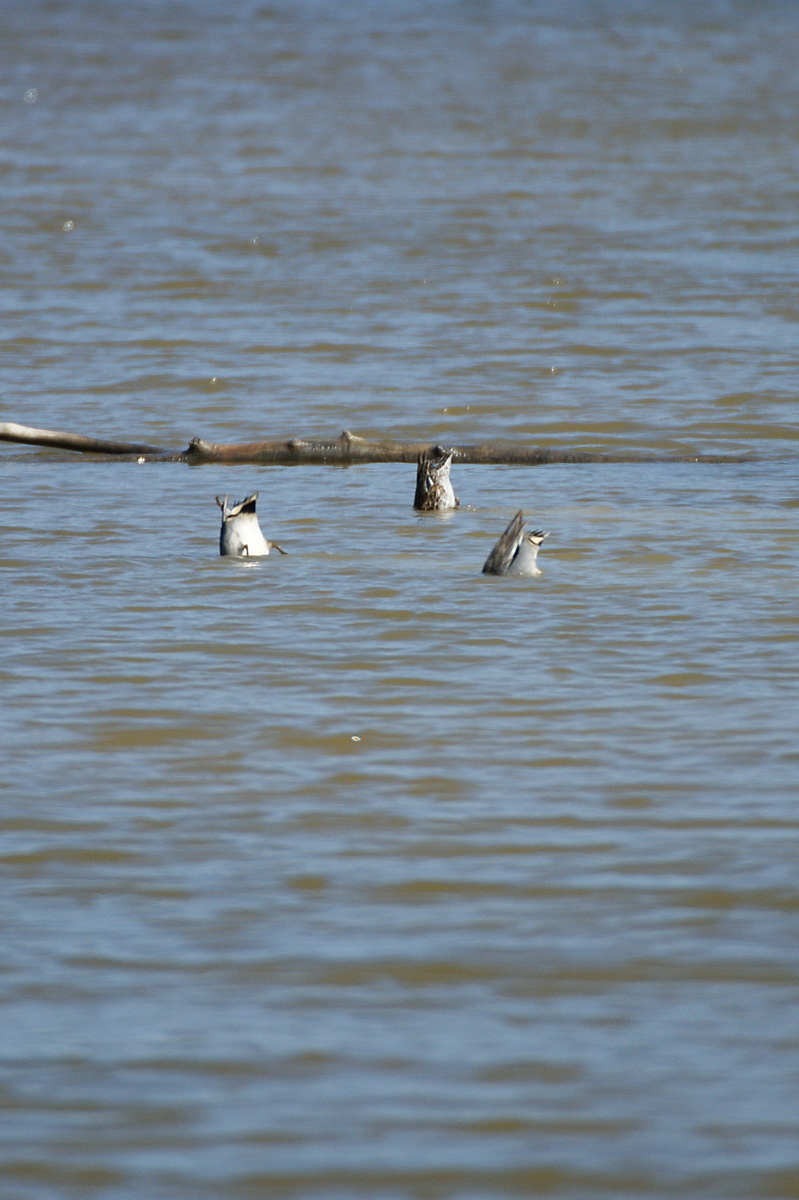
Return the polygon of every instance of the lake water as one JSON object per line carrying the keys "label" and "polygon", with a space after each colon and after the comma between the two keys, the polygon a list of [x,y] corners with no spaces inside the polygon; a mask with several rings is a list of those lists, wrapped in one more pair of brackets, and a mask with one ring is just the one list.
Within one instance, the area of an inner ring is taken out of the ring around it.
{"label": "lake water", "polygon": [[[194,435],[214,441],[353,433],[456,444],[506,438],[532,446],[660,456],[664,461],[452,468],[461,509],[444,517],[413,512],[414,466],[233,467],[116,461],[0,444],[2,627],[0,738],[0,1192],[4,1200],[433,1200],[799,1197],[799,749],[796,134],[799,117],[799,8],[786,2],[442,0],[438,3],[9,0],[2,9],[2,420],[183,449]],[[257,492],[263,530],[289,553],[246,563],[219,558],[216,495]],[[483,577],[482,561],[517,507],[550,532],[534,580]],[[666,455],[743,455],[739,463],[666,462]]]}

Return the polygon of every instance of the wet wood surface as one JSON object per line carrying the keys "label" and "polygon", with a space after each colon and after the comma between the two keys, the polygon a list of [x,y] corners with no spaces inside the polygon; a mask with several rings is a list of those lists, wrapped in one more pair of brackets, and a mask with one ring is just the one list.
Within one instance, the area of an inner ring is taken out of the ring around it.
{"label": "wet wood surface", "polygon": [[[141,458],[154,461],[181,461],[196,465],[207,463],[230,465],[246,463],[284,465],[319,464],[346,465],[361,463],[417,462],[419,455],[432,447],[430,442],[362,438],[346,430],[340,436],[328,439],[297,438],[226,444],[213,443],[194,437],[185,450],[168,449],[143,443],[117,441],[67,432],[40,429],[13,423],[0,423],[0,440],[46,448],[109,456]],[[478,444],[454,445],[446,442],[444,449],[452,449],[454,461],[465,464],[504,465],[539,465],[556,463],[691,462],[728,463],[750,461],[753,456],[709,453],[669,455],[630,451],[613,452],[530,446],[509,441],[491,441]]]}

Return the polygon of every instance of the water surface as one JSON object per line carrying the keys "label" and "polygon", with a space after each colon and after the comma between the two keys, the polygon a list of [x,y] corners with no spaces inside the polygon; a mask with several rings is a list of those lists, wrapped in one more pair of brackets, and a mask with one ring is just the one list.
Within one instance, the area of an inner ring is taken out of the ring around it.
{"label": "water surface", "polygon": [[[227,467],[104,461],[10,445],[0,446],[2,951],[0,955],[0,1178],[8,1200],[230,1198],[715,1197],[797,1196],[797,680],[795,243],[796,11],[786,4],[497,3],[79,4],[31,0],[3,8],[3,420],[184,448],[192,436],[229,441],[353,432],[449,442],[513,438],[530,445],[656,455],[731,452],[751,461],[453,468],[461,509],[446,517],[413,513],[414,467]],[[264,530],[289,552],[248,564],[219,559],[217,494],[256,491]],[[486,578],[479,568],[517,507],[549,531],[537,580]]]}

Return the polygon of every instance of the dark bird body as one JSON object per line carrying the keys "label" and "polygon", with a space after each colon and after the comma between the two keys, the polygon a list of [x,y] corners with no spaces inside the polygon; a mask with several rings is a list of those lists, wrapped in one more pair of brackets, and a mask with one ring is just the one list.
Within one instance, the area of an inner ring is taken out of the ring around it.
{"label": "dark bird body", "polygon": [[460,503],[454,492],[450,477],[450,468],[454,451],[437,446],[430,450],[423,451],[419,456],[417,462],[417,472],[414,508],[421,511],[442,511],[457,508]]}

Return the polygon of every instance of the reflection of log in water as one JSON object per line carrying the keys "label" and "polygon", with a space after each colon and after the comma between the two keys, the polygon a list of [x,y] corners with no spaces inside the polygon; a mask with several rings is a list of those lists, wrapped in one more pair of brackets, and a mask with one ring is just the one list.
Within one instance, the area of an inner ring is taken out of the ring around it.
{"label": "reflection of log in water", "polygon": [[[194,437],[185,451],[173,451],[145,444],[118,442],[75,434],[33,428],[12,423],[0,423],[0,440],[79,452],[122,457],[134,457],[157,461],[181,461],[196,465],[205,463],[228,464],[273,464],[277,465],[381,463],[394,462],[416,463],[420,454],[430,449],[430,443],[364,439],[345,431],[339,437],[328,440],[298,439],[231,444],[214,444]],[[752,455],[706,454],[663,455],[643,452],[601,452],[534,447],[501,442],[489,442],[478,445],[445,446],[453,451],[453,459],[459,463],[495,465],[537,465],[558,463],[691,462],[728,463],[752,461]]]}

